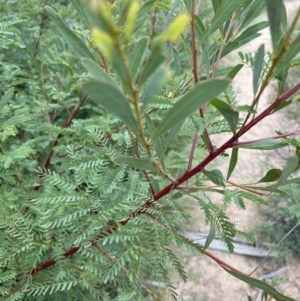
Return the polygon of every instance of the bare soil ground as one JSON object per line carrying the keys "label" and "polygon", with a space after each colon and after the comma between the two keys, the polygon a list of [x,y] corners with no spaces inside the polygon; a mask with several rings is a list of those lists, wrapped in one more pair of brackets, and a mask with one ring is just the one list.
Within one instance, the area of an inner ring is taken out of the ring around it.
{"label": "bare soil ground", "polygon": [[[176,279],[173,286],[177,287],[178,300],[213,301],[240,301],[247,300],[249,294],[256,301],[258,290],[238,280],[226,273],[223,269],[210,259],[204,256],[194,255],[189,252],[180,251],[179,256],[183,259],[189,278],[186,283]],[[283,168],[286,160],[275,151],[242,150],[239,154],[239,162],[232,176],[232,180],[238,183],[250,183],[261,178],[270,167]],[[276,135],[274,130],[291,131],[295,130],[299,120],[289,117],[285,111],[281,111],[263,121],[241,138],[241,141],[263,138]],[[255,224],[262,220],[258,206],[248,201],[246,211],[240,211],[236,206],[230,206],[227,212],[229,217],[237,223],[239,229],[244,230],[252,229]],[[296,300],[300,300],[300,262],[290,261],[285,264],[289,268],[278,277],[287,277],[287,281],[276,288]],[[252,72],[250,68],[244,67],[237,76],[233,83],[234,89],[237,94],[237,99],[243,104],[250,104],[253,98],[252,85]],[[259,259],[216,251],[210,250],[211,253],[244,273],[251,273],[260,263]],[[188,210],[192,215],[191,222],[185,226],[185,231],[198,232],[208,232],[208,228],[204,222],[203,214],[193,200],[189,200]],[[267,49],[271,49],[269,29],[265,29],[261,36],[240,50],[244,52],[255,52],[262,43]],[[275,85],[271,84],[264,93],[259,104],[258,111],[259,113],[276,98]],[[259,277],[280,267],[268,260],[264,266],[259,268],[252,276]],[[286,1],[287,12],[292,15],[300,4],[300,0]],[[229,160],[219,159],[214,164],[226,174]],[[224,137],[213,137],[213,144],[218,145],[225,141]],[[220,196],[216,195],[211,197],[219,204]],[[236,54],[230,58],[232,66],[232,59],[239,60]],[[289,150],[285,150],[287,157]]]}

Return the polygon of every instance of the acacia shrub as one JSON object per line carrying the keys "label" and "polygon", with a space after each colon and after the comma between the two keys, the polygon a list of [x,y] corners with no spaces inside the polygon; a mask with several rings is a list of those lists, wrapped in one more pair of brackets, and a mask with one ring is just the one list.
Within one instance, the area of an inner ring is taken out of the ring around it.
{"label": "acacia shrub", "polygon": [[[229,219],[224,209],[233,201],[240,209],[245,209],[244,198],[261,205],[267,204],[264,196],[270,192],[281,193],[280,186],[299,182],[299,178],[290,177],[298,168],[298,140],[289,138],[298,132],[284,133],[251,141],[242,140],[242,136],[263,119],[290,104],[292,95],[300,89],[300,83],[283,93],[288,71],[299,51],[299,36],[292,35],[299,15],[288,26],[283,1],[233,0],[212,0],[207,8],[199,1],[136,1],[71,1],[70,5],[37,1],[22,1],[17,8],[15,0],[7,0],[1,7],[1,73],[2,77],[0,111],[1,120],[0,177],[1,181],[0,248],[1,276],[0,295],[7,300],[155,300],[162,299],[145,280],[154,280],[166,284],[169,296],[176,300],[176,291],[169,279],[168,271],[170,266],[179,273],[183,280],[187,278],[181,259],[176,257],[169,245],[187,249],[202,255],[208,256],[233,276],[263,290],[277,300],[292,300],[265,283],[249,276],[210,254],[207,249],[214,236],[218,234],[230,252],[234,251],[233,238],[237,234],[253,239],[250,234],[240,231]],[[287,146],[295,150],[283,169],[271,169],[253,186],[239,184],[233,188],[227,184],[243,148],[271,150]],[[184,237],[177,229],[190,218],[180,204],[184,194],[197,200],[211,229],[204,248]],[[270,25],[273,53],[268,54],[262,45],[254,55],[239,54],[244,63],[224,68],[219,62],[222,58],[260,35],[259,31]],[[253,68],[253,98],[247,106],[241,106],[230,84],[245,63]],[[278,81],[278,95],[264,112],[259,110],[260,96],[272,79]],[[228,175],[208,166],[218,156],[228,157]],[[212,145],[210,136],[229,132],[231,136],[223,145]],[[222,194],[224,202],[220,206],[212,202],[206,192]],[[204,159],[195,163],[195,148],[205,151]],[[190,143],[188,156],[178,146],[184,140]],[[254,21],[267,8],[269,21]],[[219,188],[211,189],[211,181]]]}

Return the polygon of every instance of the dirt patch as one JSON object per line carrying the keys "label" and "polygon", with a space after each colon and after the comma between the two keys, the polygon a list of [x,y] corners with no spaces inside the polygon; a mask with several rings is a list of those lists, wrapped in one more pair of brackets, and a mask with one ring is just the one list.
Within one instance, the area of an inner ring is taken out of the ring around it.
{"label": "dirt patch", "polygon": [[[189,252],[180,251],[179,255],[183,260],[189,278],[186,284],[178,279],[173,282],[177,290],[179,300],[220,301],[247,300],[247,295],[251,296],[255,301],[257,297],[258,290],[232,277],[213,261],[205,256],[194,255]],[[241,150],[239,154],[239,162],[232,176],[232,181],[239,183],[250,183],[263,177],[270,166],[283,169],[286,161],[284,157],[289,157],[289,149],[283,152],[273,151]],[[284,132],[296,130],[298,120],[292,120],[283,110],[262,121],[254,128],[242,137],[242,141],[264,138],[276,135],[275,130],[280,130]],[[250,202],[246,202],[247,210],[243,212],[232,204],[227,211],[228,216],[237,223],[238,229],[249,230],[262,219],[257,206]],[[276,287],[296,300],[300,300],[300,262],[286,262],[288,269],[279,277],[286,277],[289,281]],[[253,98],[252,85],[252,72],[250,68],[244,67],[234,80],[233,86],[240,104],[250,104]],[[248,273],[252,272],[260,263],[258,259],[210,250],[212,254],[241,271]],[[185,226],[185,231],[198,232],[207,232],[209,227],[205,225],[203,214],[196,203],[192,200],[188,200],[188,207],[192,217],[190,223]],[[258,38],[239,50],[246,52],[255,52],[261,44],[265,44],[266,49],[271,49],[269,29],[262,31],[262,35]],[[276,85],[271,83],[264,93],[258,107],[258,113],[265,109],[276,97]],[[252,276],[259,277],[277,268],[275,265],[267,262],[263,269],[259,268]],[[295,1],[286,1],[286,7],[290,17],[300,5],[299,0]],[[228,167],[229,161],[219,158],[213,163],[226,174]],[[216,136],[212,138],[213,144],[219,146],[230,136],[221,138]],[[216,203],[220,203],[220,196],[214,194],[213,199]],[[234,55],[229,59],[235,59],[238,64],[238,55]]]}

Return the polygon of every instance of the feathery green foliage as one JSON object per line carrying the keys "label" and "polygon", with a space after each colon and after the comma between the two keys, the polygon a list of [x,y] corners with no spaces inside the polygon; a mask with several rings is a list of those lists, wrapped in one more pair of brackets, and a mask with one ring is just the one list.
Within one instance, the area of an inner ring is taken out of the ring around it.
{"label": "feathery green foliage", "polygon": [[[233,201],[239,209],[246,210],[244,198],[261,205],[266,202],[254,192],[256,188],[239,186],[229,189],[221,172],[207,167],[217,156],[228,157],[227,150],[240,145],[238,139],[261,119],[266,118],[294,93],[277,98],[267,111],[255,117],[260,95],[275,73],[281,86],[286,78],[275,72],[279,61],[282,65],[284,58],[290,65],[292,57],[299,52],[295,42],[285,58],[294,24],[283,39],[281,52],[276,47],[276,56],[269,54],[264,61],[253,54],[239,54],[243,64],[251,66],[256,74],[255,87],[258,91],[249,106],[240,106],[230,82],[242,66],[221,67],[219,63],[221,58],[260,35],[259,31],[267,26],[268,22],[256,23],[255,18],[265,10],[264,1],[234,1],[234,7],[223,1],[209,1],[209,7],[204,11],[200,1],[140,1],[136,0],[98,1],[82,1],[78,0],[49,2],[37,0],[6,0],[0,6],[1,59],[0,116],[0,180],[1,202],[0,227],[0,299],[11,300],[160,300],[161,296],[145,280],[154,280],[165,284],[172,299],[176,301],[176,290],[170,280],[170,269],[175,270],[185,282],[187,278],[181,259],[174,254],[174,245],[204,255],[204,249],[181,235],[177,230],[190,219],[181,203],[183,193],[197,199],[207,221],[216,225],[216,232],[230,252],[234,251],[233,238],[237,233],[251,239],[250,235],[239,230],[226,214],[225,209]],[[223,145],[212,146],[210,135],[229,133],[232,137]],[[222,205],[213,204],[207,192],[212,191],[223,194]],[[195,148],[202,149],[206,157],[202,162],[195,162],[194,155]],[[284,186],[295,167],[288,164],[285,169],[290,172],[279,184]],[[182,141],[191,145],[188,156],[182,151]],[[299,141],[287,138],[286,145],[298,147]],[[267,191],[278,190],[278,185],[258,187]],[[189,178],[195,186],[181,187]],[[215,189],[205,185],[212,182],[218,185]],[[261,283],[257,279],[253,284],[260,287]],[[246,113],[247,117],[240,117],[239,112]],[[235,167],[232,163],[230,175]]]}

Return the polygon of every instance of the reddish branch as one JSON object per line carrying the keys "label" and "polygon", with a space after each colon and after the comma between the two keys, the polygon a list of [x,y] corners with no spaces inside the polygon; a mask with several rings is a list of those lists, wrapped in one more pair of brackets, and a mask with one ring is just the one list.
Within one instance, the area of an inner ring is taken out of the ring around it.
{"label": "reddish branch", "polygon": [[[197,85],[198,81],[198,76],[197,51],[195,28],[195,4],[196,6],[195,0],[192,0],[191,15],[191,22],[190,20],[191,26],[192,46],[192,51],[193,65],[192,69],[194,77],[194,80]],[[213,146],[210,139],[207,129],[205,127],[204,134],[209,145],[209,149],[210,153],[214,152]],[[204,120],[205,107],[201,107],[199,110],[200,115],[203,120]],[[193,156],[194,152],[193,145],[192,147],[190,156],[190,160]],[[190,167],[191,166],[191,162],[189,160],[189,165]],[[188,166],[188,171],[189,169],[189,167]],[[194,140],[195,142],[195,137]],[[193,144],[194,146],[194,141]]]}
{"label": "reddish branch", "polygon": [[[86,95],[82,97],[76,110],[74,111],[73,112],[74,108],[71,110],[70,116],[69,114],[62,126],[62,128],[66,128],[69,127],[72,121],[77,115],[79,111],[83,105],[87,98],[87,95]],[[52,158],[54,154],[54,147],[58,145],[59,139],[64,135],[60,134],[59,134],[53,143],[50,153],[49,153],[45,163],[43,167],[43,169],[47,169],[50,166]],[[30,207],[26,206],[23,211],[24,215],[29,209],[29,208]],[[40,188],[40,186],[35,186],[34,189],[34,191],[38,191]],[[39,177],[42,178],[42,176],[40,173]]]}
{"label": "reddish branch", "polygon": [[[81,99],[77,108],[73,113],[72,109],[71,113],[67,118],[63,124],[61,128],[65,128],[69,127],[72,121],[77,115],[80,109],[83,105],[87,99],[87,95],[86,95],[81,98]],[[57,146],[59,140],[62,136],[62,134],[59,134],[53,143],[52,148],[44,165],[44,169],[47,169],[49,166],[54,153],[54,147]],[[34,275],[38,273],[39,271],[43,270],[56,263],[56,260],[52,259],[46,262],[38,267],[31,270],[30,275]],[[64,253],[63,255],[65,258],[70,256],[75,253],[81,248],[79,247],[75,247],[70,250]],[[26,213],[29,209],[27,205],[22,213]],[[40,185],[33,188],[36,191],[40,189]],[[21,279],[19,278],[23,275],[19,275],[16,280],[17,282]],[[4,298],[8,298],[11,294],[9,294]]]}
{"label": "reddish branch", "polygon": [[190,171],[192,167],[192,165],[195,149],[197,145],[198,137],[198,136],[197,132],[195,132],[192,145],[189,157],[189,159],[187,171]]}
{"label": "reddish branch", "polygon": [[[152,214],[148,212],[143,213],[148,216],[152,219],[160,224],[165,228],[171,231],[183,240],[188,242],[189,243],[193,243],[193,241],[185,237],[185,236],[170,229],[169,228],[166,224],[161,221]],[[223,261],[216,257],[210,253],[203,249],[204,254],[211,258],[212,259],[216,262],[223,267],[225,267],[235,272],[239,273],[243,275],[246,275]]]}
{"label": "reddish branch", "polygon": [[[63,125],[62,126],[63,129],[69,127],[72,121],[77,115],[80,109],[83,105],[87,98],[87,95],[85,95],[80,101],[80,102],[76,110],[73,113],[73,110],[72,110],[70,115],[67,117]],[[59,134],[53,143],[52,149],[51,150],[43,167],[45,169],[47,169],[50,165],[54,152],[54,147],[57,146],[58,143],[60,138],[64,135],[60,134]],[[36,188],[35,186],[35,190],[38,190],[40,186],[37,186]]]}
{"label": "reddish branch", "polygon": [[225,267],[234,272],[238,273],[242,275],[248,275],[244,273],[243,273],[240,271],[229,265],[215,256],[210,253],[206,251],[204,251],[205,255],[209,257],[220,265],[220,266]]}
{"label": "reddish branch", "polygon": [[281,135],[273,136],[265,138],[253,140],[248,141],[236,142],[233,145],[233,147],[244,145],[260,142],[261,142],[272,139],[279,139],[287,137],[296,135],[300,133],[300,130],[296,130],[296,131],[289,132]]}
{"label": "reddish branch", "polygon": [[[235,141],[259,122],[267,116],[272,114],[275,108],[288,99],[293,94],[300,89],[300,82],[289,91],[276,99],[275,102],[247,124],[241,128],[239,132],[217,149],[213,148],[206,128],[204,133],[209,144],[210,154],[200,163],[196,167],[192,168],[192,162],[199,134],[195,133],[191,149],[187,171],[179,178],[175,182],[170,184],[156,194],[153,188],[146,170],[144,174],[149,183],[151,191],[153,197],[147,201],[142,206],[131,213],[126,219],[119,221],[119,224],[112,225],[105,231],[100,232],[91,243],[94,246],[96,246],[96,242],[111,234],[117,230],[119,226],[124,226],[132,219],[142,214],[145,214],[170,230],[170,229],[154,216],[150,214],[147,210],[152,204],[168,194],[173,190],[179,188],[181,184],[203,170],[207,164],[211,162],[223,152],[229,148],[239,145],[262,141],[266,139],[261,139],[253,141],[239,142]],[[198,83],[197,60],[197,51],[195,31],[195,0],[192,0],[191,26],[192,42],[193,72],[195,83]],[[32,277],[36,275],[40,272],[56,264],[57,260],[51,259],[32,269],[28,274]],[[77,115],[87,98],[85,95],[80,101],[79,105],[75,111],[71,110],[71,114],[67,118],[61,128],[68,128],[72,121]],[[240,274],[244,274],[243,273],[229,265],[205,250],[203,250],[205,254],[220,265]],[[54,152],[54,147],[58,145],[59,140],[63,135],[60,133],[54,141],[50,152],[43,167],[45,169],[49,168]],[[81,250],[81,246],[75,246],[62,254],[62,257],[67,258],[73,255]],[[300,131],[296,131],[268,138],[269,139],[277,139],[294,135]],[[152,20],[152,28],[151,39],[155,34],[156,10]],[[22,288],[22,285],[15,288],[5,297],[6,299]],[[139,151],[134,140],[132,139],[134,147],[137,157],[140,157]],[[200,116],[204,119],[205,108],[200,107]],[[180,234],[176,234],[182,239],[189,242],[192,241]],[[24,274],[17,275],[16,281],[19,282]],[[40,186],[36,186],[33,190],[39,190]]]}
{"label": "reddish branch", "polygon": [[[295,86],[292,89],[276,99],[271,105],[241,129],[235,136],[231,138],[220,147],[216,149],[214,153],[210,153],[204,160],[195,167],[187,172],[179,178],[177,179],[176,183],[172,183],[157,193],[153,199],[146,201],[142,207],[138,208],[134,211],[125,219],[120,221],[118,225],[124,226],[132,219],[139,215],[144,214],[149,215],[146,209],[152,205],[152,204],[168,194],[178,186],[199,172],[203,170],[206,165],[212,161],[223,152],[234,145],[235,141],[264,118],[272,114],[273,110],[300,89],[300,83]],[[39,272],[56,264],[57,260],[51,259],[31,270],[29,273],[32,277],[39,273]],[[117,225],[112,225],[109,229],[98,234],[94,241],[90,242],[93,244],[97,241],[111,234],[117,230],[119,226]],[[211,254],[205,251],[205,254],[222,266],[226,267],[233,271],[244,274],[228,265]],[[81,249],[80,245],[72,248],[63,254],[62,255],[65,259],[76,253]],[[181,235],[181,239],[189,240],[182,235]],[[19,281],[22,275],[19,275],[16,280]],[[8,298],[12,293],[4,297]]]}

